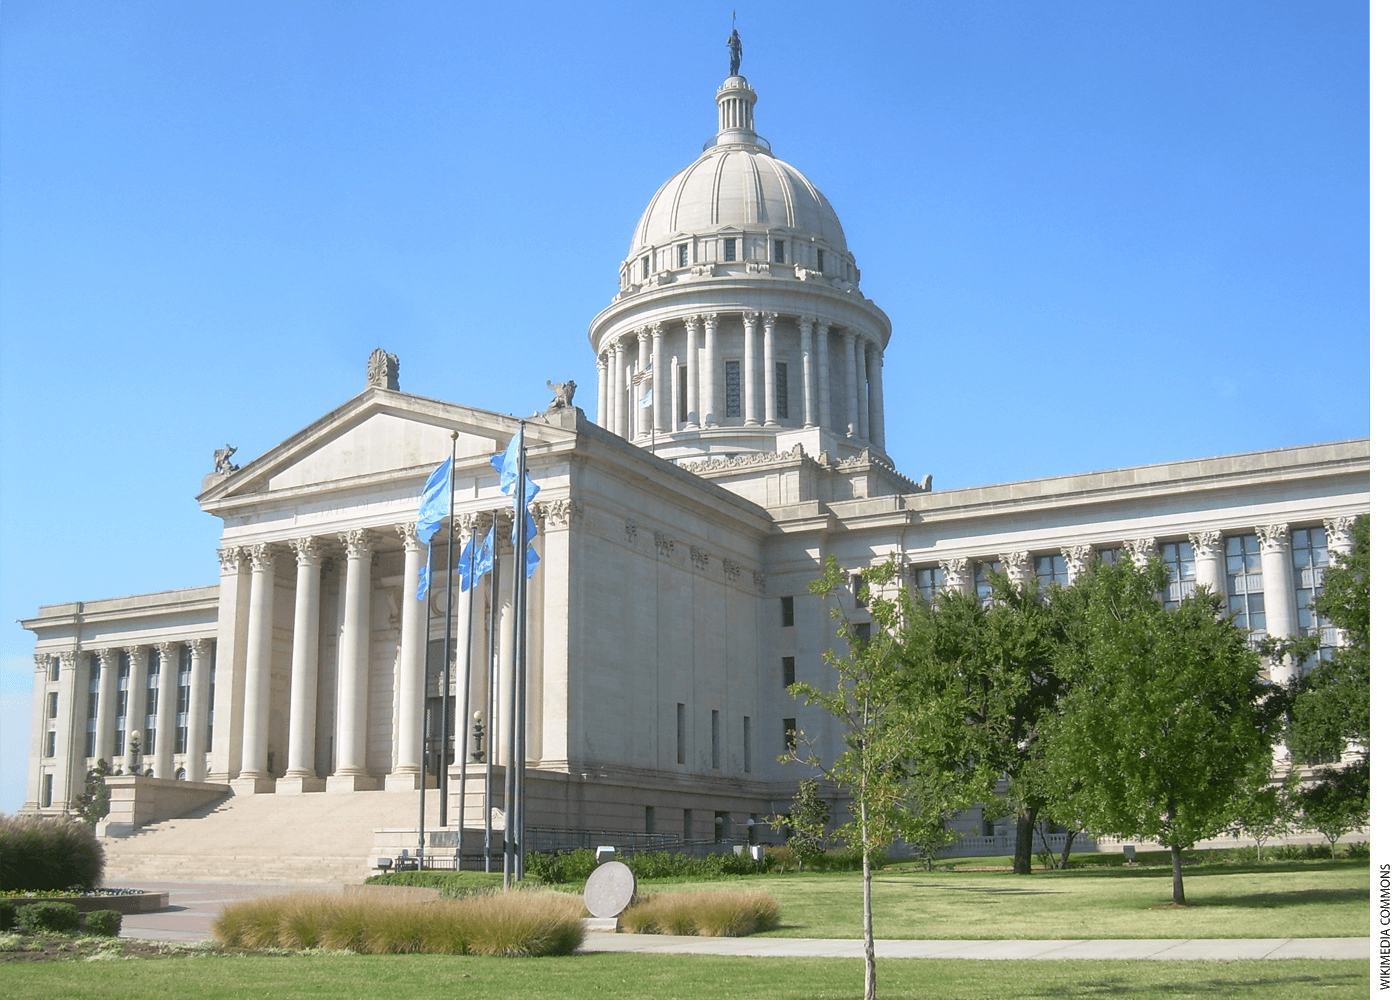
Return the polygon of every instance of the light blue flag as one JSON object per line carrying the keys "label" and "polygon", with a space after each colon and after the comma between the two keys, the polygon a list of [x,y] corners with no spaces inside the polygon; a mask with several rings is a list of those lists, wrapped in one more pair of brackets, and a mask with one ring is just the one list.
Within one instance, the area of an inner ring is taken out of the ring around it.
{"label": "light blue flag", "polygon": [[449,457],[429,477],[423,490],[417,526],[417,536],[422,543],[427,545],[439,529],[441,521],[449,512],[450,499],[449,488],[452,461]]}
{"label": "light blue flag", "polygon": [[541,559],[532,547],[526,549],[526,573],[527,579],[531,578]]}
{"label": "light blue flag", "polygon": [[[539,556],[532,547],[527,547],[525,556],[527,580],[531,577],[540,560]],[[527,508],[525,515],[525,533],[527,546],[532,539],[538,534],[536,525],[533,517]],[[517,528],[513,534],[514,543],[519,545],[519,532]]]}
{"label": "light blue flag", "polygon": [[419,571],[419,582],[417,592],[417,599],[420,601],[424,600],[428,592],[429,584],[432,574],[432,549],[429,545],[426,564]]}
{"label": "light blue flag", "polygon": [[[503,453],[492,457],[491,462],[500,474],[500,487],[502,494],[512,494],[520,475],[519,462],[519,454],[522,443],[522,432],[518,431],[511,439]],[[525,474],[525,491],[527,503],[533,500],[540,488]]]}
{"label": "light blue flag", "polygon": [[459,572],[461,576],[461,587],[463,591],[475,586],[491,569],[494,545],[494,528],[473,548],[469,540],[459,563]]}
{"label": "light blue flag", "polygon": [[653,407],[653,391],[649,388],[642,398],[640,405],[642,409]]}

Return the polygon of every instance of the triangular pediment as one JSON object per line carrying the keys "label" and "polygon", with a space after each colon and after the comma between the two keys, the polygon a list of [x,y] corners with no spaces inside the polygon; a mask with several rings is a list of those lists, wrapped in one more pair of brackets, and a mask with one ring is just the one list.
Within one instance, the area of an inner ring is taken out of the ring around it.
{"label": "triangular pediment", "polygon": [[[459,462],[500,452],[519,426],[519,418],[484,410],[381,389],[370,389],[203,491],[198,500],[207,507],[242,497],[374,479],[438,464],[452,452],[451,433],[457,432],[456,452]],[[527,428],[527,444],[540,435],[551,438],[568,433],[532,420]]]}

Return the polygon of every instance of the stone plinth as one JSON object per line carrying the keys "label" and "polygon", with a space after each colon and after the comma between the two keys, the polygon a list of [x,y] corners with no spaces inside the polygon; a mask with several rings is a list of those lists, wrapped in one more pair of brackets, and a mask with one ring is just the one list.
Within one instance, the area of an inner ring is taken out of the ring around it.
{"label": "stone plinth", "polygon": [[97,824],[98,836],[119,837],[128,836],[144,826],[181,816],[224,798],[231,792],[230,785],[208,782],[195,782],[130,775],[105,777],[110,797],[108,816]]}

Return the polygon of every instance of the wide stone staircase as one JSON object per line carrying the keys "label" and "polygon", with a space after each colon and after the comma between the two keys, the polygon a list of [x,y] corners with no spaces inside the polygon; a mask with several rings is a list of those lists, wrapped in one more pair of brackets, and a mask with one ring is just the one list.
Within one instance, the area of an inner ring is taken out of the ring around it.
{"label": "wide stone staircase", "polygon": [[359,882],[374,872],[368,860],[375,849],[375,828],[417,827],[418,792],[365,791],[348,794],[258,795],[230,796],[182,817],[153,824],[125,838],[102,838],[107,858],[105,881],[107,885],[122,885],[141,880],[254,881],[321,883]]}

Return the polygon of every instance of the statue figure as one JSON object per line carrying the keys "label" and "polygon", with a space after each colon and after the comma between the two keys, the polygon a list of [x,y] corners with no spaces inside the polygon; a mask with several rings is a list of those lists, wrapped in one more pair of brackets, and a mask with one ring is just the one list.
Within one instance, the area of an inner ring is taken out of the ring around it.
{"label": "statue figure", "polygon": [[237,450],[237,446],[226,445],[222,448],[216,449],[214,453],[214,473],[224,475],[231,474],[240,468],[229,460]]}
{"label": "statue figure", "polygon": [[564,383],[556,383],[546,380],[546,385],[555,395],[546,411],[573,407],[572,401],[576,388],[576,383],[571,380]]}
{"label": "statue figure", "polygon": [[727,42],[730,56],[730,76],[738,76],[742,55],[742,47],[738,30],[734,27]]}

